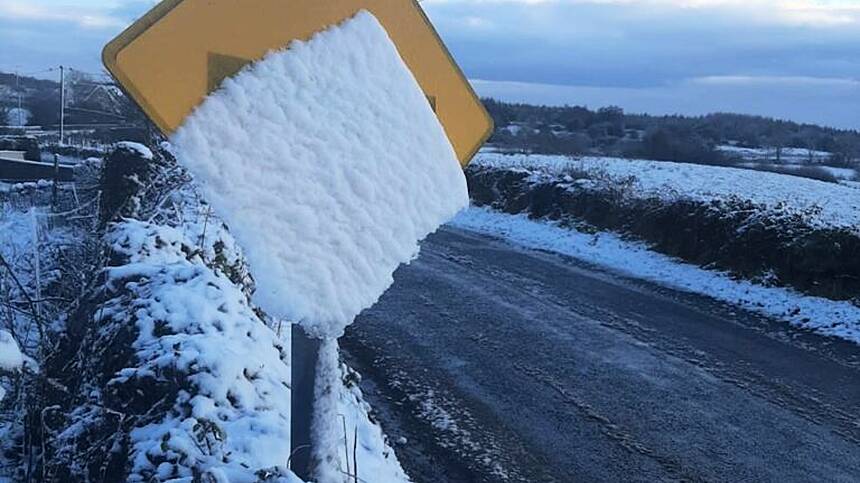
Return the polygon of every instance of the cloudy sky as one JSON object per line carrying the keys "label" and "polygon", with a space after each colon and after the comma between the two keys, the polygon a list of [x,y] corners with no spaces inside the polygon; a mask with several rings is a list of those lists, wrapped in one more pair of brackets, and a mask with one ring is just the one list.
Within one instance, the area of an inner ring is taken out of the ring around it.
{"label": "cloudy sky", "polygon": [[[423,0],[423,6],[480,94],[508,99],[551,104],[619,105],[630,111],[697,114],[718,111],[745,112],[851,128],[860,128],[860,0]],[[99,70],[99,51],[105,42],[156,2],[152,0],[0,0],[0,70],[36,71],[61,63],[85,70]]]}

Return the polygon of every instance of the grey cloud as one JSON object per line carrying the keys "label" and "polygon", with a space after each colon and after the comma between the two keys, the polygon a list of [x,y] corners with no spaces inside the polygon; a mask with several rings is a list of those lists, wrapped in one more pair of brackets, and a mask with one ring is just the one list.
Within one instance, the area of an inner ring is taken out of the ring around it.
{"label": "grey cloud", "polygon": [[[737,73],[787,75],[860,76],[860,29],[815,29],[792,26],[763,25],[721,15],[703,16],[700,11],[662,9],[659,13],[645,13],[646,8],[633,5],[589,5],[549,4],[543,5],[495,4],[490,8],[483,4],[431,4],[428,10],[452,50],[470,75],[482,78],[568,84],[627,86],[654,86],[691,77]],[[493,24],[493,29],[470,29],[457,22],[458,18],[487,16]],[[533,14],[534,10],[544,11],[541,15]]]}

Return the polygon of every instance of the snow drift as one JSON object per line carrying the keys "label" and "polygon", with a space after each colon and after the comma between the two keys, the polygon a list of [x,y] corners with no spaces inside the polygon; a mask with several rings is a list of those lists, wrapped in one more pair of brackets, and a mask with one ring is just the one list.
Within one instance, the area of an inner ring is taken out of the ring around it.
{"label": "snow drift", "polygon": [[227,222],[245,253],[258,286],[254,301],[270,314],[301,322],[312,334],[336,338],[361,310],[372,305],[393,281],[392,274],[399,265],[417,256],[418,242],[468,204],[466,182],[455,153],[423,93],[382,26],[371,14],[363,11],[341,25],[319,33],[307,42],[294,42],[285,50],[273,53],[229,79],[193,112],[172,139],[178,160],[188,168],[219,215]]}

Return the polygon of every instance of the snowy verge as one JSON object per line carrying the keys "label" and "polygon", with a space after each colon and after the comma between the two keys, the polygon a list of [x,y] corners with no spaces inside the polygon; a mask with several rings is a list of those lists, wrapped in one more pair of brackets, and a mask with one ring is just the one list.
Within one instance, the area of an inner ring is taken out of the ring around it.
{"label": "snowy verge", "polygon": [[[580,164],[549,165],[529,157],[531,163],[501,167],[476,163],[466,169],[473,203],[509,213],[528,213],[530,217],[556,220],[588,231],[593,229],[625,234],[648,243],[652,250],[705,267],[730,271],[735,276],[772,286],[790,287],[810,295],[839,300],[856,300],[860,290],[860,232],[857,227],[829,225],[821,222],[822,205],[806,205],[787,199],[768,204],[739,189],[733,194],[703,198],[690,194],[689,189],[707,181],[697,165],[690,165],[685,177],[667,178],[663,190],[653,191],[644,188],[637,174],[619,175],[622,169],[606,171],[598,165]],[[644,186],[656,187],[656,180],[650,179]],[[816,183],[824,186],[841,188],[831,183]],[[857,191],[841,187],[853,195]]]}
{"label": "snowy verge", "polygon": [[298,321],[315,336],[337,338],[360,311],[372,305],[393,282],[393,271],[419,254],[419,242],[468,204],[465,178],[450,142],[421,90],[383,27],[369,12],[361,11],[353,18],[268,56],[229,79],[191,114],[172,139],[175,155],[199,183],[204,196],[230,227],[246,255],[257,284],[254,302],[273,316]]}
{"label": "snowy verge", "polygon": [[724,272],[710,271],[649,250],[646,244],[626,241],[616,235],[604,232],[589,234],[562,227],[553,222],[529,220],[525,215],[508,215],[485,208],[470,208],[451,221],[452,226],[506,239],[528,248],[552,251],[605,267],[632,277],[647,280],[676,289],[708,296],[761,314],[790,322],[794,325],[826,335],[837,337],[860,344],[860,308],[850,303],[803,295],[788,289],[761,286],[747,281],[735,280]]}

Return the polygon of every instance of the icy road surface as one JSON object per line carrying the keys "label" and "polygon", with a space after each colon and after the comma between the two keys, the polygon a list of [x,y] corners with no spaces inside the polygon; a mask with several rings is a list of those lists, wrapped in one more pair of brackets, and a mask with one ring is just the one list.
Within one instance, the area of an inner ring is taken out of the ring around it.
{"label": "icy road surface", "polygon": [[593,481],[854,481],[860,480],[860,350],[856,345],[811,334],[712,300],[621,277],[558,255],[526,250],[469,232],[447,228],[427,239],[417,260],[396,272],[394,286],[348,330],[342,343],[352,362],[365,376],[362,387],[397,448],[403,466],[417,482],[515,481],[546,482]]}

